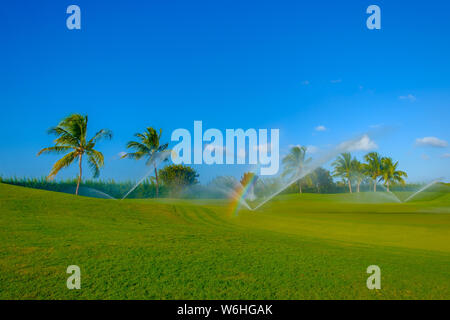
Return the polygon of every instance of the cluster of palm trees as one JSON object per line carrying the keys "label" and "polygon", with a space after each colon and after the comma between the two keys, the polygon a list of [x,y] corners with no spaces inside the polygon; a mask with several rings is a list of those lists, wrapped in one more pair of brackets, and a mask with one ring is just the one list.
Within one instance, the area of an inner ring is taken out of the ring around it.
{"label": "cluster of palm trees", "polygon": [[[361,162],[349,153],[341,153],[332,164],[334,168],[333,177],[340,177],[348,186],[350,194],[353,192],[352,185],[356,184],[356,192],[360,192],[360,185],[369,180],[373,183],[373,189],[375,193],[377,185],[380,181],[385,185],[388,192],[390,191],[390,186],[397,184],[405,185],[406,172],[398,170],[398,161],[394,162],[391,157],[382,157],[378,152],[370,152],[364,156],[365,163]],[[300,177],[310,163],[312,159],[306,155],[307,147],[303,146],[294,146],[286,156],[282,160],[284,168],[282,176]],[[302,184],[311,184],[314,173],[314,171],[297,180],[299,191],[302,194]]]}
{"label": "cluster of palm trees", "polygon": [[369,179],[373,184],[373,191],[376,192],[377,183],[382,182],[386,187],[386,189],[389,193],[391,185],[398,184],[405,184],[404,178],[407,178],[407,173],[398,169],[398,161],[394,162],[392,158],[388,157],[381,157],[379,153],[375,152],[370,152],[364,156],[365,164],[352,157],[350,153],[341,153],[333,163],[334,169],[333,176],[342,178],[348,185],[350,194],[352,191],[352,182],[356,182],[356,191],[359,192],[361,183]]}
{"label": "cluster of palm trees", "polygon": [[[57,126],[50,129],[48,133],[57,136],[54,141],[55,145],[50,147],[45,148],[39,151],[38,155],[49,153],[65,154],[62,158],[55,163],[47,179],[52,179],[58,174],[60,170],[69,166],[78,160],[79,172],[75,194],[78,195],[80,185],[82,178],[82,166],[84,156],[93,172],[94,177],[98,177],[101,168],[104,164],[104,158],[103,154],[95,149],[96,143],[103,139],[112,139],[112,132],[107,129],[102,129],[95,134],[91,139],[87,139],[88,119],[88,115],[72,114],[61,121]],[[136,141],[131,141],[127,143],[127,148],[133,152],[123,154],[121,158],[128,158],[137,160],[145,158],[147,165],[154,166],[156,186],[156,195],[158,198],[159,188],[158,174],[157,172],[158,156],[167,149],[168,144],[160,144],[162,130],[157,131],[151,127],[147,127],[144,133],[135,133]]]}

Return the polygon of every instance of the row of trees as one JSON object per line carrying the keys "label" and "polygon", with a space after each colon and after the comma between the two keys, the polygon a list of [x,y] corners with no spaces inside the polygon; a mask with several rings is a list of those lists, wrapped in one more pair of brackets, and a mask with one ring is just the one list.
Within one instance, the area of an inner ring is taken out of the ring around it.
{"label": "row of trees", "polygon": [[[50,129],[48,133],[57,136],[54,141],[55,145],[50,147],[45,148],[39,151],[38,155],[49,153],[65,154],[62,158],[55,163],[47,179],[52,179],[58,174],[60,170],[69,166],[78,160],[79,172],[76,187],[75,194],[78,195],[83,172],[83,160],[85,157],[93,172],[94,178],[98,177],[101,168],[104,164],[104,157],[102,153],[95,149],[97,142],[103,139],[112,139],[112,132],[107,129],[102,129],[95,134],[91,139],[87,139],[88,123],[88,115],[84,116],[79,114],[73,114],[63,119],[57,126]],[[148,166],[153,166],[155,176],[153,177],[156,188],[156,197],[159,197],[160,182],[157,167],[160,162],[167,160],[167,156],[161,156],[165,151],[168,155],[168,144],[161,144],[161,140],[162,130],[157,131],[151,127],[147,127],[143,133],[137,133],[134,135],[136,139],[127,143],[127,147],[130,151],[121,157],[137,160],[145,159]],[[164,183],[173,190],[178,189],[185,185],[196,184],[198,175],[192,168],[180,165],[170,165],[159,172]]]}
{"label": "row of trees", "polygon": [[407,178],[407,173],[398,169],[398,161],[394,162],[392,158],[388,157],[381,157],[379,153],[375,152],[370,152],[364,156],[365,164],[352,157],[350,153],[343,153],[333,162],[334,170],[334,176],[342,178],[348,185],[350,194],[352,191],[352,182],[355,181],[357,188],[357,192],[359,192],[361,183],[368,179],[372,180],[374,193],[376,191],[377,183],[382,181],[389,193],[390,186],[397,184],[405,184],[404,178]]}
{"label": "row of trees", "polygon": [[[341,153],[332,164],[334,168],[332,176],[341,178],[344,183],[348,185],[349,192],[353,193],[352,185],[356,185],[356,192],[360,192],[360,184],[370,181],[373,185],[373,191],[376,192],[377,184],[381,182],[385,185],[388,192],[391,186],[397,184],[405,185],[406,172],[402,171],[398,169],[398,161],[394,162],[391,157],[382,157],[378,152],[370,152],[364,156],[364,162],[360,161],[349,153]],[[303,146],[296,146],[291,148],[290,152],[282,160],[284,168],[282,174],[284,176],[300,177],[308,167],[312,160],[311,158],[306,156],[307,151],[307,147]],[[321,175],[322,179],[326,179],[327,173],[323,168],[318,168],[297,181],[299,192],[302,193],[302,186],[314,184],[314,181],[319,181]]]}
{"label": "row of trees", "polygon": [[[48,133],[56,136],[55,145],[40,150],[38,155],[47,153],[66,154],[55,163],[48,177],[50,179],[54,178],[62,168],[66,168],[78,160],[79,172],[75,193],[78,194],[83,171],[82,164],[85,157],[95,177],[99,176],[100,169],[104,164],[104,157],[102,153],[95,149],[97,142],[103,139],[112,139],[112,132],[107,129],[100,129],[91,139],[87,138],[88,116],[83,116],[79,114],[73,114],[62,120],[57,126],[50,129]],[[371,179],[375,193],[378,182],[383,182],[388,191],[393,184],[405,184],[404,178],[408,176],[404,171],[398,170],[398,163],[387,157],[381,157],[376,151],[364,155],[365,162],[361,162],[349,153],[341,153],[333,163],[334,170],[332,176],[341,178],[348,186],[350,194],[352,190],[352,184],[356,184],[356,191],[359,192],[361,183]],[[168,144],[161,144],[162,129],[158,131],[151,127],[147,127],[145,131],[134,135],[136,139],[131,141],[126,145],[130,152],[125,153],[122,157],[136,160],[145,159],[146,165],[154,167],[154,181],[156,188],[156,197],[159,196],[160,181],[157,167],[162,161],[166,161],[169,155]],[[294,146],[282,160],[284,170],[281,176],[300,177],[311,162],[311,158],[306,156],[307,148],[303,146]],[[197,183],[198,175],[192,168],[180,165],[172,165],[160,173],[165,183],[175,189],[183,186]],[[315,184],[319,192],[320,185],[329,185],[331,178],[327,170],[319,168],[297,180],[299,192],[302,193],[302,186]],[[250,177],[244,175],[242,186],[248,183]]]}

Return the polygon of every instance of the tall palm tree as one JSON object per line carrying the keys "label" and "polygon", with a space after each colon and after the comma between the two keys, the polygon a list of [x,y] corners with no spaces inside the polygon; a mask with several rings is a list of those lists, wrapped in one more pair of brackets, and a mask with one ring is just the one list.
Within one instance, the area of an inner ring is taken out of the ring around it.
{"label": "tall palm tree", "polygon": [[[290,153],[283,158],[282,162],[284,166],[283,176],[290,175],[294,178],[300,176],[303,172],[307,164],[311,162],[312,158],[306,158],[307,147],[303,146],[295,146],[291,148]],[[312,183],[310,182],[312,176],[308,175],[297,181],[299,189],[299,193],[302,194],[302,182]]]}
{"label": "tall palm tree", "polygon": [[334,168],[333,176],[337,177],[341,177],[344,181],[347,181],[349,189],[349,192],[352,193],[352,188],[351,184],[352,174],[353,169],[352,166],[352,158],[350,153],[341,153],[337,158],[332,164]]}
{"label": "tall palm tree", "polygon": [[134,150],[134,152],[127,153],[122,156],[122,158],[128,158],[138,160],[142,158],[147,158],[146,165],[153,165],[155,174],[156,190],[156,197],[160,196],[159,195],[159,182],[157,168],[158,161],[155,161],[161,153],[167,149],[168,145],[167,143],[162,145],[160,144],[160,140],[162,133],[162,129],[159,130],[159,134],[153,127],[147,127],[145,132],[141,133],[137,133],[134,135],[139,141],[131,141],[127,143],[127,148]]}
{"label": "tall palm tree", "polygon": [[366,162],[365,167],[366,175],[368,176],[372,179],[374,187],[374,192],[376,192],[377,179],[381,176],[381,171],[382,167],[381,160],[381,156],[376,152],[370,152],[364,156],[364,158],[367,163]]}
{"label": "tall palm tree", "polygon": [[74,161],[78,159],[79,172],[76,190],[75,194],[78,195],[79,188],[82,177],[82,166],[83,156],[86,155],[88,163],[94,174],[94,178],[98,177],[100,169],[104,163],[104,158],[102,153],[94,149],[96,143],[102,139],[112,139],[112,132],[107,129],[103,129],[97,132],[91,139],[87,140],[87,132],[88,116],[83,116],[79,114],[73,114],[63,119],[56,127],[51,128],[47,133],[55,135],[58,137],[54,140],[55,146],[45,148],[39,151],[38,156],[45,153],[57,153],[55,154],[68,153],[55,163],[47,179],[53,179],[60,170],[71,165]]}
{"label": "tall palm tree", "polygon": [[356,182],[356,192],[359,193],[360,191],[360,187],[361,183],[367,178],[365,171],[366,172],[365,164],[362,163],[355,158],[354,158],[351,163],[352,171],[351,175],[352,177]]}
{"label": "tall palm tree", "polygon": [[391,184],[398,183],[399,183],[403,185],[405,184],[404,176],[406,179],[407,175],[405,171],[397,170],[398,165],[398,161],[394,163],[391,157],[383,157],[381,160],[382,165],[381,176],[380,180],[383,181],[386,186],[388,192],[390,191],[389,188]]}

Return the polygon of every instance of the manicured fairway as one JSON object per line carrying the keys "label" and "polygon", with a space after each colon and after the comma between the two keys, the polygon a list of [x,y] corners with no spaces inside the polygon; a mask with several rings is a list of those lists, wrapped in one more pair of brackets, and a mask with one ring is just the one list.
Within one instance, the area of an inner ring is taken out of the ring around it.
{"label": "manicured fairway", "polygon": [[[256,212],[242,211],[236,216],[230,213],[227,203],[222,201],[140,200],[117,201],[79,197],[0,184],[0,299],[342,299],[450,299],[450,194],[435,195],[431,200],[406,203],[367,203],[353,195],[315,195],[311,194],[280,196]],[[82,290],[67,290],[66,285],[66,268],[70,265],[81,266]],[[377,264],[381,269],[381,290],[368,290],[366,286],[366,267]]]}

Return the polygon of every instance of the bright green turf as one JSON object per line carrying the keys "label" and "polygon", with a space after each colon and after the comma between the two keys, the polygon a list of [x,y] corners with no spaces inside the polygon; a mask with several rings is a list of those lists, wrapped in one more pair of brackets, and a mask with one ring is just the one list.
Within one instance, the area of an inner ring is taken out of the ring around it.
{"label": "bright green turf", "polygon": [[[120,201],[85,198],[0,184],[0,299],[288,299],[450,299],[450,198],[448,194],[434,197],[432,201],[418,201],[405,204],[365,203],[363,195],[314,195],[310,194],[281,196],[256,212],[241,211],[238,217],[228,216],[225,202],[210,201],[130,200]],[[380,265],[382,274],[382,289],[370,291],[366,287],[366,267],[373,264]],[[73,264],[80,266],[82,274],[82,290],[68,290],[66,286],[66,267]]]}

